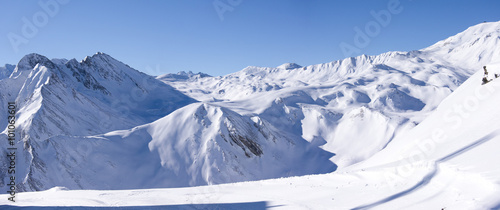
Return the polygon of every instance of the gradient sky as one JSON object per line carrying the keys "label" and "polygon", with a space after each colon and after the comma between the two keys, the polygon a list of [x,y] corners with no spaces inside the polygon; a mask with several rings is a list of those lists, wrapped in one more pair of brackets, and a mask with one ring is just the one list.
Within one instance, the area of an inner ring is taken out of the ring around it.
{"label": "gradient sky", "polygon": [[[247,66],[276,66],[288,62],[309,65],[339,60],[347,56],[340,48],[341,42],[356,47],[354,40],[356,26],[362,31],[376,19],[369,12],[388,11],[388,3],[395,0],[193,0],[75,0],[58,3],[58,11],[50,14],[39,5],[57,0],[0,0],[0,66],[6,63],[15,64],[26,54],[34,52],[53,58],[82,59],[97,52],[103,52],[141,71],[154,75],[184,71],[203,72],[216,76],[237,72]],[[399,0],[401,13],[391,15],[391,21],[380,29],[372,38],[353,55],[365,54],[374,55],[389,51],[405,51],[422,49],[484,21],[500,21],[500,0]],[[23,33],[23,28],[27,28],[26,20],[36,28],[37,32]],[[213,3],[228,9],[220,16]],[[16,36],[17,51],[11,41]]]}

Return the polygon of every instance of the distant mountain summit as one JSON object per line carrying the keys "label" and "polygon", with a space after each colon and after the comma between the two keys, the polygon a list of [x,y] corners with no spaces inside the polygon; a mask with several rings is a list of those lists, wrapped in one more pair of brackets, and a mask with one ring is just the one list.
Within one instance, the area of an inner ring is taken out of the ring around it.
{"label": "distant mountain summit", "polygon": [[295,63],[285,63],[277,67],[278,68],[288,70],[300,68],[301,68],[303,67]]}
{"label": "distant mountain summit", "polygon": [[10,76],[14,70],[16,66],[15,65],[7,64],[3,67],[0,67],[0,79],[2,79],[6,78]]}
{"label": "distant mountain summit", "polygon": [[212,76],[201,72],[197,73],[193,73],[192,71],[184,72],[186,71],[181,71],[175,74],[170,73],[158,76],[156,78],[160,80],[177,81],[185,81],[185,80],[201,78],[208,77],[212,77]]}
{"label": "distant mountain summit", "polygon": [[466,30],[456,35],[450,37],[422,50],[423,52],[435,54],[438,58],[454,63],[460,63],[468,68],[477,68],[477,65],[483,66],[489,64],[489,63],[500,62],[500,22],[486,22],[470,27]]}

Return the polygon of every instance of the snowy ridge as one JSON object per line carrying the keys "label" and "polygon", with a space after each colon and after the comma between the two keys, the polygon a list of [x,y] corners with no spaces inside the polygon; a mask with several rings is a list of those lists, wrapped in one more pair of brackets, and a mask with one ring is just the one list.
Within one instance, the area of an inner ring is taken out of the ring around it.
{"label": "snowy ridge", "polygon": [[500,62],[500,50],[498,46],[500,43],[500,22],[491,22],[489,23],[483,23],[469,28],[463,32],[437,43],[423,50],[423,51],[431,53],[436,55],[436,57],[447,61],[451,63],[461,63],[468,68],[474,68],[478,66],[483,66],[495,62]]}
{"label": "snowy ridge", "polygon": [[[400,73],[401,76],[413,79],[418,82],[434,83],[435,74],[449,74],[452,78],[446,80],[457,79],[463,79],[460,81],[449,81],[456,86],[462,82],[466,78],[465,75],[470,75],[472,70],[451,66],[447,63],[434,61],[427,53],[423,53],[419,51],[412,52],[393,52],[387,53],[377,56],[361,56],[328,63],[287,70],[280,68],[258,67],[248,67],[239,72],[221,77],[200,78],[194,81],[182,82],[173,82],[169,83],[182,90],[186,93],[200,100],[208,100],[212,98],[229,100],[242,99],[261,92],[272,91],[292,87],[302,87],[312,85],[338,85],[344,83],[350,83],[357,86],[357,79],[361,82],[369,82],[375,78],[371,74],[387,75],[391,78],[390,73]],[[369,78],[364,79],[368,74]]]}
{"label": "snowy ridge", "polygon": [[[39,54],[31,54],[23,57],[10,76],[0,81],[0,85],[7,88],[6,95],[2,95],[2,101],[7,102],[15,101],[17,106],[16,125],[18,148],[24,148],[24,152],[19,155],[17,174],[25,179],[17,186],[21,190],[38,190],[48,188],[33,178],[37,171],[46,173],[46,167],[52,163],[38,156],[37,150],[43,141],[54,136],[83,136],[99,134],[119,129],[125,129],[153,121],[169,113],[178,108],[195,101],[169,86],[158,81],[152,77],[139,72],[133,69],[103,53],[99,53],[80,62],[73,59],[63,64],[57,64]],[[2,115],[6,112],[5,107],[1,107]],[[7,138],[4,131],[1,138]],[[5,186],[2,178],[1,187]],[[4,143],[1,147],[6,148]]]}
{"label": "snowy ridge", "polygon": [[295,63],[285,63],[277,67],[278,68],[288,70],[300,68],[301,68],[303,67]]}
{"label": "snowy ridge", "polygon": [[[105,54],[99,53],[91,57],[87,57],[80,63],[72,59],[60,67],[41,55],[33,54],[26,56],[22,59],[11,76],[18,80],[17,75],[27,75],[23,85],[19,91],[17,98],[19,109],[19,128],[25,130],[34,140],[42,140],[54,135],[62,134],[69,135],[91,135],[113,130],[126,128],[150,122],[171,112],[177,108],[194,101],[166,85],[159,83],[153,78],[137,71],[116,60]],[[36,129],[29,129],[33,125]],[[29,134],[28,129],[34,133]]]}

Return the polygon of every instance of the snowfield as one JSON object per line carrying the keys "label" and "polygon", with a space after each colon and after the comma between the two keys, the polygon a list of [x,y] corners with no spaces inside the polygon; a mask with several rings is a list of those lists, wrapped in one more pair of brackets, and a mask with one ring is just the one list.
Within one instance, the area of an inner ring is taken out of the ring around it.
{"label": "snowfield", "polygon": [[[139,72],[105,54],[99,53],[82,61],[56,59],[50,60],[40,55],[32,54],[23,58],[15,68],[8,66],[0,69],[0,86],[11,91],[0,93],[2,103],[15,100],[18,105],[18,148],[24,148],[18,159],[18,189],[25,192],[16,194],[16,204],[8,201],[9,194],[0,194],[0,207],[25,206],[107,206],[187,209],[500,209],[500,169],[494,162],[500,158],[500,144],[500,79],[494,75],[500,75],[500,22],[479,24],[423,50],[407,52],[390,52],[375,56],[362,56],[305,67],[290,63],[275,67],[248,67],[236,73],[219,77],[190,73],[168,74],[154,78]],[[0,182],[2,193],[7,189],[7,174],[2,172]],[[111,124],[104,127],[96,125],[104,115]],[[6,117],[7,113],[2,106],[0,117]],[[484,74],[483,65],[488,69],[488,75]],[[0,138],[7,138],[5,129]],[[489,81],[483,85],[483,76]]]}

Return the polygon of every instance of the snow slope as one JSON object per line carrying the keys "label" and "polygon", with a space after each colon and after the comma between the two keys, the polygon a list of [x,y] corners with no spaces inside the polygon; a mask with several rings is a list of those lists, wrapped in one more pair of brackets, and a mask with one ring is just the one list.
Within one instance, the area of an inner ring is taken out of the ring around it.
{"label": "snow slope", "polygon": [[[2,84],[6,84],[8,92],[14,96],[9,99],[17,102],[19,115],[18,120],[18,127],[23,130],[35,140],[42,140],[57,134],[74,135],[88,135],[101,133],[112,130],[128,128],[150,122],[163,116],[184,105],[194,102],[194,100],[180,93],[169,86],[161,83],[149,76],[135,70],[103,53],[98,53],[91,57],[86,57],[81,63],[73,59],[63,64],[57,64],[41,55],[31,54],[24,57],[19,63],[10,77],[0,81]],[[16,87],[12,88],[11,83],[17,83]]]}
{"label": "snow slope", "polygon": [[[0,86],[2,90],[0,101],[4,103],[11,102],[16,102],[17,110],[16,120],[17,148],[23,148],[18,157],[17,164],[17,175],[22,178],[18,188],[22,190],[35,190],[46,189],[39,180],[33,178],[38,173],[44,174],[51,163],[38,156],[37,150],[41,148],[44,140],[57,136],[83,136],[99,134],[119,129],[125,129],[150,122],[163,116],[184,105],[195,102],[195,100],[145,74],[139,72],[103,53],[98,53],[91,57],[86,57],[83,61],[79,62],[74,59],[68,61],[62,60],[56,60],[52,61],[42,55],[30,54],[22,58],[9,77],[0,80]],[[7,113],[6,106],[0,106],[0,113],[4,118]],[[7,142],[5,129],[0,136],[3,142]],[[5,180],[1,178],[0,187],[5,188]],[[2,166],[8,163],[2,155]],[[0,144],[2,151],[6,148],[6,144]],[[7,122],[2,120],[1,125],[5,128]],[[44,175],[38,175],[42,180]]]}
{"label": "snow slope", "polygon": [[381,118],[372,122],[383,127],[387,132],[383,134],[365,134],[369,136],[374,135],[382,136],[373,152],[382,149],[402,128],[416,124],[438,105],[438,103],[467,78],[469,69],[464,69],[458,66],[444,65],[430,60],[419,62],[425,58],[418,57],[423,53],[415,52],[405,53],[393,52],[377,56],[363,56],[330,63],[289,70],[278,68],[267,68],[249,67],[239,72],[227,76],[203,78],[188,81],[166,82],[198,100],[213,102],[221,106],[230,108],[243,115],[256,115],[291,133],[302,137],[311,142],[315,139],[325,142],[321,147],[336,154],[333,161],[342,166],[349,165],[373,154],[345,153],[333,147],[348,139],[363,144],[364,138],[355,130],[339,130],[340,123],[348,127],[350,114],[363,110],[368,113],[380,114]]}
{"label": "snow slope", "polygon": [[[431,205],[453,208],[476,209],[499,208],[500,201],[497,196],[500,189],[500,169],[490,162],[499,159],[499,154],[496,150],[500,145],[500,129],[497,123],[500,119],[500,80],[495,80],[485,85],[481,85],[484,71],[480,70],[441,103],[436,111],[414,129],[396,139],[385,149],[366,161],[351,168],[378,171],[385,171],[386,175],[393,178],[390,183],[396,185],[416,176],[421,177],[421,181],[412,187],[398,195],[397,199],[388,199],[389,203],[388,207],[413,203],[412,207],[416,209]],[[500,71],[498,64],[486,65],[494,71]],[[424,176],[418,175],[423,170]]]}
{"label": "snow slope", "polygon": [[287,63],[275,68],[250,66],[238,72],[220,77],[201,77],[183,80],[160,79],[199,101],[209,101],[221,106],[230,108],[243,115],[258,116],[281,129],[315,143],[325,150],[337,154],[331,159],[342,168],[363,160],[384,148],[394,137],[418,124],[438,106],[440,102],[482,66],[488,63],[500,61],[500,22],[494,23],[484,23],[471,27],[465,31],[422,50],[407,52],[390,52],[375,56],[359,56],[333,62],[302,67],[297,64]]}
{"label": "snow slope", "polygon": [[490,23],[483,23],[473,26],[462,32],[456,35],[441,41],[423,50],[434,55],[438,58],[445,60],[451,63],[460,63],[465,67],[470,68],[474,68],[495,62],[500,62],[500,51],[497,47],[500,42],[500,29],[498,26],[499,22],[494,22]]}
{"label": "snow slope", "polygon": [[284,176],[293,176],[317,173],[333,172],[337,167],[328,159],[333,155],[316,147],[311,147],[307,141],[287,136],[256,118],[243,117],[225,108],[201,103],[194,103],[175,111],[167,116],[152,123],[125,130],[115,131],[102,135],[82,137],[64,136],[56,136],[40,142],[36,148],[38,158],[48,164],[42,169],[31,170],[30,179],[36,180],[40,188],[45,189],[61,185],[69,189],[127,189],[193,186],[274,178]]}
{"label": "snow slope", "polygon": [[[500,169],[493,163],[500,158],[497,150],[500,146],[500,129],[496,122],[500,121],[500,79],[496,79],[485,85],[481,85],[483,73],[480,69],[440,104],[438,108],[420,124],[406,133],[396,138],[382,151],[365,161],[329,174],[315,175],[218,185],[184,188],[107,191],[68,191],[63,188],[54,188],[47,191],[22,193],[18,195],[20,206],[129,206],[138,207],[183,209],[188,208],[214,209],[218,208],[231,209],[263,209],[267,208],[280,209],[500,209],[500,201],[498,194],[500,190]],[[0,204],[7,205],[7,195],[0,195]],[[497,63],[486,66],[493,71],[499,71]]]}
{"label": "snow slope", "polygon": [[[23,148],[16,164],[17,177],[22,177],[17,187],[21,191],[45,190],[60,184],[72,189],[119,189],[191,186],[263,179],[278,177],[333,172],[337,166],[328,159],[334,155],[312,145],[299,136],[291,136],[256,116],[243,116],[219,105],[201,104],[182,107],[195,101],[161,82],[137,71],[103,53],[98,53],[81,61],[60,59],[52,61],[38,54],[30,54],[21,59],[9,78],[0,81],[9,91],[4,102],[16,101],[18,108],[16,127],[18,135],[16,147]],[[6,190],[5,174],[1,174],[0,187]],[[123,179],[117,178],[122,174],[131,174]],[[0,137],[6,141],[6,129]],[[3,165],[7,164],[6,157],[1,157]],[[162,116],[162,120],[147,124]],[[102,176],[104,170],[110,176]],[[145,171],[136,169],[145,167]]]}

